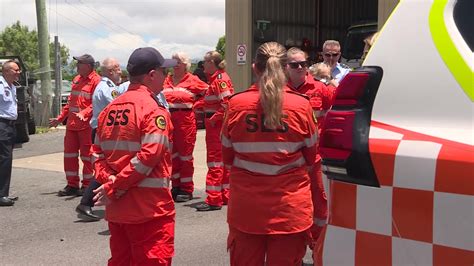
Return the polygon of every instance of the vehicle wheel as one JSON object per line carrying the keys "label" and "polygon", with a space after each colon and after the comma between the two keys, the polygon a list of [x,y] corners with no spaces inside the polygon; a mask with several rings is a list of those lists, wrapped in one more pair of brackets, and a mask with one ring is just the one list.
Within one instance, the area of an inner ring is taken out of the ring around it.
{"label": "vehicle wheel", "polygon": [[17,132],[16,133],[16,141],[17,143],[21,143],[28,142],[29,140],[28,122],[25,119],[25,122],[20,124],[17,124],[16,127]]}
{"label": "vehicle wheel", "polygon": [[32,135],[36,133],[36,124],[34,118],[31,118],[28,123],[28,127],[29,135]]}

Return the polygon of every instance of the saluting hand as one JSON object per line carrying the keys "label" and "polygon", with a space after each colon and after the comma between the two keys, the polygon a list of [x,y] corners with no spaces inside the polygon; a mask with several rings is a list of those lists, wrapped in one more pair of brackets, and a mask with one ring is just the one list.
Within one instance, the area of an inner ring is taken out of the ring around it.
{"label": "saluting hand", "polygon": [[85,114],[83,114],[80,112],[79,112],[75,114],[77,115],[76,116],[82,121],[86,121],[86,119],[84,115]]}

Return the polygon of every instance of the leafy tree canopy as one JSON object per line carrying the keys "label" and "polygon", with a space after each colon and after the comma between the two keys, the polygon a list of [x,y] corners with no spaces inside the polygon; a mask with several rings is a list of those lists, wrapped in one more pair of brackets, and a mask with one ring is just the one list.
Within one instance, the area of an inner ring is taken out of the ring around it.
{"label": "leafy tree canopy", "polygon": [[220,53],[223,57],[224,59],[225,57],[225,35],[221,37],[220,37],[216,46],[216,51]]}
{"label": "leafy tree canopy", "polygon": [[[0,56],[20,56],[23,61],[30,72],[32,72],[39,69],[39,54],[38,35],[36,30],[29,30],[28,26],[21,25],[19,21],[5,28],[0,34]],[[64,45],[60,45],[61,62],[62,66],[67,65],[67,60],[69,56],[69,49]],[[49,47],[50,51],[50,61],[52,69],[54,69],[54,42],[51,42]]]}

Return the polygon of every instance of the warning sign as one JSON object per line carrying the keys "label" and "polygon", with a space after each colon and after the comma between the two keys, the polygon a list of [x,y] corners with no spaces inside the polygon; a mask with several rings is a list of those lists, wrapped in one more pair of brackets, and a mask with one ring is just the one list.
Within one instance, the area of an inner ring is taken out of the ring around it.
{"label": "warning sign", "polygon": [[237,63],[238,65],[242,65],[246,64],[247,48],[245,44],[238,44],[237,47]]}

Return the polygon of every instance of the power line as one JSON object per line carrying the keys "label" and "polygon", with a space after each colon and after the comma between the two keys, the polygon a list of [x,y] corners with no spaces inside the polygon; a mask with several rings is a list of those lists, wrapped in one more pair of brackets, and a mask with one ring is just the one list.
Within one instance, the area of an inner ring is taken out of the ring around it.
{"label": "power line", "polygon": [[[62,17],[72,23],[79,26],[88,31],[99,37],[107,37],[98,33],[83,25],[74,21],[63,15],[59,12],[57,12],[57,16],[58,15]],[[111,40],[108,41],[114,44],[118,46],[116,47],[122,47],[122,45],[115,42]]]}

